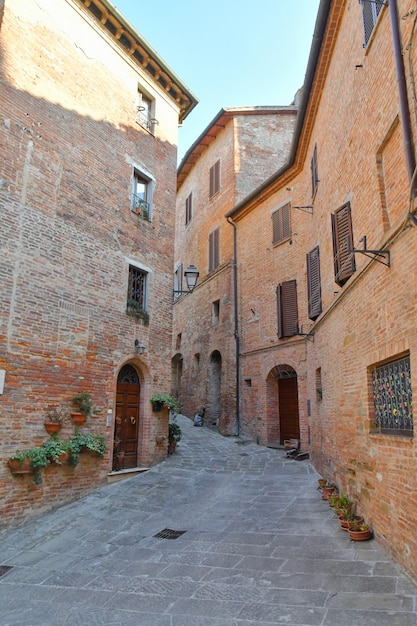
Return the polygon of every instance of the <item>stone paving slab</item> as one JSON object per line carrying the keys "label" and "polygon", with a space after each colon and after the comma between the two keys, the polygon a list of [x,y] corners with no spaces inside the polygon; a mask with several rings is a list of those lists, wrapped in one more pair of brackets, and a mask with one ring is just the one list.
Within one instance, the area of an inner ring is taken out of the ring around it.
{"label": "stone paving slab", "polygon": [[[373,540],[360,545],[350,541],[317,491],[317,474],[308,460],[299,462],[286,458],[284,450],[264,448],[248,443],[239,446],[235,438],[223,438],[211,429],[194,427],[192,421],[179,415],[183,436],[176,453],[145,473],[106,485],[85,497],[0,534],[0,564],[12,567],[0,577],[0,626],[278,626],[417,626],[417,586]],[[185,532],[176,539],[162,539],[154,536],[166,528]]]}

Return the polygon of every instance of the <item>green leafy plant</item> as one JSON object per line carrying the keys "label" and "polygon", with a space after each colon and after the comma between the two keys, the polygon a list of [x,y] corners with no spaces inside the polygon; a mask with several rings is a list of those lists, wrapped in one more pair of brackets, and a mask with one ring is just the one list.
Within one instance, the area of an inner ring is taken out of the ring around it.
{"label": "green leafy plant", "polygon": [[169,423],[168,438],[169,443],[173,442],[174,441],[180,441],[182,437],[182,432],[180,427],[176,422],[175,420]]}
{"label": "green leafy plant", "polygon": [[180,409],[179,404],[177,399],[169,394],[160,392],[161,393],[155,393],[151,396],[150,400],[151,404],[159,404],[166,407],[170,410],[175,414],[178,414]]}
{"label": "green leafy plant", "polygon": [[101,457],[103,457],[106,450],[105,439],[103,435],[76,432],[70,439],[68,445],[68,449],[70,453],[70,465],[76,466],[79,461],[79,456],[83,449],[86,449],[96,454]]}
{"label": "green leafy plant", "polygon": [[33,447],[25,451],[18,451],[9,458],[12,460],[16,460],[20,463],[22,463],[26,460],[30,460],[31,465],[33,470],[33,479],[36,484],[42,483],[42,470],[49,465],[49,460],[45,450],[43,447]]}
{"label": "green leafy plant", "polygon": [[131,298],[127,300],[126,309],[126,314],[138,320],[142,320],[145,326],[149,325],[149,313],[145,310],[140,307],[138,302]]}
{"label": "green leafy plant", "polygon": [[73,396],[72,401],[73,405],[78,408],[79,412],[83,414],[87,417],[91,415],[93,411],[93,405],[91,396],[89,392],[83,391]]}
{"label": "green leafy plant", "polygon": [[64,441],[58,436],[54,435],[55,436],[50,437],[47,441],[43,443],[43,447],[46,452],[47,457],[50,462],[54,462],[58,464],[62,464],[60,458],[64,454],[68,452],[68,443]]}

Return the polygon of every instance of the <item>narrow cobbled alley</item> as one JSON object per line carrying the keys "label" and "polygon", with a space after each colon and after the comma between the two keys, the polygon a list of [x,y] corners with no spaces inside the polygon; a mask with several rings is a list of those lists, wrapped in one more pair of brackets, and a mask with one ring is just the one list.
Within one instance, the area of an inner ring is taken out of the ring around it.
{"label": "narrow cobbled alley", "polygon": [[196,428],[190,419],[178,417],[184,435],[175,454],[143,474],[105,486],[93,494],[0,535],[0,622],[2,626],[74,626],[78,625],[149,626],[269,626],[280,624],[303,626],[417,626],[417,588],[375,541],[353,543],[341,529],[328,505],[317,490],[317,475],[309,461],[287,460],[284,451],[237,443],[235,438],[225,438],[206,428]]}

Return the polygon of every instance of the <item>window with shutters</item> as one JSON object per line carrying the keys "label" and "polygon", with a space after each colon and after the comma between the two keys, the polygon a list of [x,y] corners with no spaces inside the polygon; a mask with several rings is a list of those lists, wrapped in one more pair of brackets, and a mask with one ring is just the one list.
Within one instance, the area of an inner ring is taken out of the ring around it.
{"label": "window with shutters", "polygon": [[317,153],[317,143],[314,148],[313,155],[311,162],[311,169],[312,191],[312,197],[314,197],[316,193],[319,181],[318,176]]}
{"label": "window with shutters", "polygon": [[188,225],[192,218],[192,210],[193,200],[192,193],[190,193],[187,197],[185,203],[185,224]]}
{"label": "window with shutters", "polygon": [[317,246],[306,254],[307,266],[307,276],[308,298],[308,315],[310,319],[314,320],[322,313],[321,287],[320,274],[320,264],[319,247]]}
{"label": "window with shutters", "polygon": [[299,334],[298,319],[297,294],[297,289],[296,280],[289,280],[278,285],[276,290],[277,296],[278,328],[278,338],[284,338]]}
{"label": "window with shutters", "polygon": [[331,215],[332,223],[334,266],[335,282],[341,286],[351,277],[356,270],[355,259],[353,253],[347,251],[353,248],[353,234],[350,203],[348,202],[338,209]]}
{"label": "window with shutters", "polygon": [[376,23],[379,15],[384,5],[382,1],[376,0],[360,0],[362,7],[362,16],[364,35],[364,47],[367,46]]}
{"label": "window with shutters", "polygon": [[209,234],[209,272],[213,271],[219,266],[220,262],[219,239],[219,233],[220,229],[218,228]]}
{"label": "window with shutters", "polygon": [[291,236],[290,209],[290,205],[291,204],[287,203],[272,213],[273,241],[273,245],[278,244],[287,239]]}
{"label": "window with shutters", "polygon": [[210,168],[209,191],[209,198],[211,198],[220,191],[220,160],[216,160],[218,161]]}

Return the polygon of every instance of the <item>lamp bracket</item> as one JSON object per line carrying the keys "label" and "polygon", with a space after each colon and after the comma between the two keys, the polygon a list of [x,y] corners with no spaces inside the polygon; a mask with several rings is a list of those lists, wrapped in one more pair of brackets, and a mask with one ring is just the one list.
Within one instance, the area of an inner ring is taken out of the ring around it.
{"label": "lamp bracket", "polygon": [[366,236],[364,236],[358,241],[363,243],[363,249],[357,249],[351,248],[349,235],[346,239],[347,243],[347,252],[353,254],[360,253],[390,268],[390,250],[372,250],[367,248]]}
{"label": "lamp bracket", "polygon": [[291,205],[291,208],[300,210],[311,215],[313,214],[313,205],[297,206]]}
{"label": "lamp bracket", "polygon": [[314,343],[314,335],[311,331],[307,333],[304,333],[303,330],[303,326],[301,326],[300,331],[296,334],[299,336],[301,336],[310,341]]}

